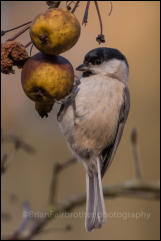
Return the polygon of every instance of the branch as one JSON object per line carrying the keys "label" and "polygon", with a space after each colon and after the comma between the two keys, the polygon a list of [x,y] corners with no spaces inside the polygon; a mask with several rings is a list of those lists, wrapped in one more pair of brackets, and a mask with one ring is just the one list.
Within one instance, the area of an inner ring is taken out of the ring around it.
{"label": "branch", "polygon": [[110,16],[113,10],[113,6],[112,1],[108,1],[110,2],[110,10],[108,14],[108,16]]}
{"label": "branch", "polygon": [[[26,226],[22,227],[25,228],[20,232],[16,232],[16,237],[15,234],[4,239],[6,240],[13,240],[13,238],[19,240],[30,240],[33,238],[42,231],[42,230],[51,220],[55,219],[60,215],[64,213],[69,212],[76,208],[85,204],[86,200],[86,194],[82,194],[73,198],[74,197],[72,197],[57,205],[57,207],[51,212],[45,212],[46,216],[47,217],[41,218],[33,219],[33,217],[29,218],[29,222],[26,222]],[[119,184],[108,186],[103,189],[105,198],[114,198],[123,197],[138,198],[152,200],[159,200],[160,196],[160,189],[159,182],[157,183],[151,183],[137,182],[133,181],[135,182],[125,182],[121,184]],[[30,227],[30,230],[28,230],[28,227]]]}
{"label": "branch", "polygon": [[72,158],[62,163],[58,163],[54,165],[53,170],[52,178],[50,187],[49,198],[49,204],[50,206],[54,206],[56,201],[57,188],[58,178],[58,173],[59,175],[61,171],[62,172],[65,169],[76,163],[76,158]]}
{"label": "branch", "polygon": [[135,171],[135,175],[137,180],[141,180],[143,179],[142,176],[140,165],[139,154],[138,156],[137,146],[137,142],[138,136],[136,128],[134,128],[131,133],[131,138],[132,150],[134,162]]}
{"label": "branch", "polygon": [[[77,163],[75,158],[72,158],[62,163],[58,163],[54,165],[50,188],[49,197],[49,207],[48,211],[43,212],[39,216],[28,208],[27,212],[24,218],[19,226],[14,233],[9,236],[4,238],[4,240],[29,240],[33,239],[36,235],[40,234],[51,220],[56,219],[60,215],[67,213],[65,212],[70,212],[74,209],[83,205],[86,203],[86,194],[82,194],[78,196],[68,198],[64,201],[60,203],[56,203],[56,198],[58,183],[59,174],[67,168],[72,166],[73,164]],[[132,180],[124,182],[120,184],[116,184],[107,186],[103,188],[104,198],[115,198],[122,197],[131,198],[135,198],[158,201],[160,198],[160,185],[159,181],[157,182],[147,182],[143,181],[140,170],[139,161],[137,151],[137,133],[135,128],[131,134],[131,141],[132,147],[136,150],[133,152],[135,163],[134,161],[136,173],[136,180]],[[140,175],[137,174],[140,173]]]}
{"label": "branch", "polygon": [[82,25],[85,24],[86,25],[88,21],[88,14],[90,5],[90,1],[87,1],[86,9],[84,15],[82,23]]}
{"label": "branch", "polygon": [[1,36],[3,36],[7,33],[20,28],[29,24],[31,24],[32,21],[29,21],[25,23],[10,29],[6,30],[1,30]]}
{"label": "branch", "polygon": [[79,5],[80,1],[77,1],[74,6],[71,12],[73,15],[76,10],[78,6],[79,8]]}
{"label": "branch", "polygon": [[16,39],[30,28],[31,24],[30,22],[29,24],[28,24],[21,30],[10,38],[6,40],[6,42],[10,41],[14,41]]}
{"label": "branch", "polygon": [[14,135],[2,135],[1,140],[2,143],[6,142],[11,143],[15,146],[14,147],[13,151],[9,154],[6,153],[2,156],[1,161],[1,175],[5,173],[9,164],[13,161],[14,158],[17,151],[21,149],[25,151],[26,152],[31,154],[35,152],[35,149],[31,146],[22,140],[18,137]]}
{"label": "branch", "polygon": [[103,33],[103,27],[101,15],[99,8],[98,3],[97,1],[94,1],[97,13],[99,21],[100,27],[100,34],[97,36],[96,41],[100,44],[101,43],[105,43],[105,41]]}
{"label": "branch", "polygon": [[35,149],[30,145],[25,142],[19,137],[15,135],[5,135],[3,136],[2,136],[1,140],[2,142],[6,142],[13,143],[14,145],[15,149],[19,149],[19,148],[24,150],[25,152],[33,154],[31,153],[35,153]]}

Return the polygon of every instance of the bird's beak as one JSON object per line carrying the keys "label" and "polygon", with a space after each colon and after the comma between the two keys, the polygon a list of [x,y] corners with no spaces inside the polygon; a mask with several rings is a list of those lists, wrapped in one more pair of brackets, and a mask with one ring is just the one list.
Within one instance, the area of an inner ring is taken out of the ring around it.
{"label": "bird's beak", "polygon": [[77,71],[88,71],[89,69],[89,67],[84,64],[82,64],[77,67],[76,68]]}

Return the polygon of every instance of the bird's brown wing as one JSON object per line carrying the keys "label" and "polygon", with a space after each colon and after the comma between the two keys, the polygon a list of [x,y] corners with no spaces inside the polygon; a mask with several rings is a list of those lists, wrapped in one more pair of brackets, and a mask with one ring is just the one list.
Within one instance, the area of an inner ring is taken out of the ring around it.
{"label": "bird's brown wing", "polygon": [[120,111],[119,119],[117,129],[117,131],[114,139],[112,143],[105,148],[104,149],[101,153],[101,159],[100,157],[101,165],[101,171],[102,179],[107,169],[110,165],[113,159],[122,136],[125,123],[127,119],[130,107],[130,96],[128,87],[125,87],[123,91],[123,102]]}

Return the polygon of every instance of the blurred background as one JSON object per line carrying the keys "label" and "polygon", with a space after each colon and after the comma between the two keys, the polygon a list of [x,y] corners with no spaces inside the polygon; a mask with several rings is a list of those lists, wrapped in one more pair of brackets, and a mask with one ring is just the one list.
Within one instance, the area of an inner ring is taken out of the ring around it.
{"label": "blurred background", "polygon": [[[130,139],[130,134],[133,127],[137,128],[139,135],[139,152],[143,176],[146,181],[158,181],[160,174],[160,168],[159,164],[160,156],[160,37],[160,1],[113,1],[113,13],[108,17],[110,6],[109,2],[98,1],[102,16],[104,32],[106,43],[101,45],[117,48],[125,54],[130,66],[129,86],[131,94],[131,109],[122,140],[112,165],[103,181],[103,185],[108,185],[134,179],[134,169]],[[55,106],[47,119],[41,119],[34,108],[34,103],[26,97],[21,86],[21,71],[16,68],[16,74],[1,75],[1,85],[2,129],[4,134],[16,134],[36,149],[36,154],[30,155],[21,151],[17,152],[6,173],[2,177],[2,211],[8,215],[8,219],[2,218],[2,231],[4,235],[12,233],[22,219],[22,211],[21,204],[26,200],[30,201],[33,211],[39,211],[46,207],[47,203],[53,164],[59,161],[61,162],[72,156],[57,125],[56,116],[59,106]],[[105,200],[108,213],[110,214],[107,222],[102,229],[87,234],[84,227],[84,218],[58,218],[52,221],[48,226],[53,231],[41,233],[34,239],[63,240],[98,240],[160,240],[160,209],[159,202],[138,199],[119,198]],[[32,19],[38,14],[46,10],[47,6],[44,1],[1,1],[2,29],[5,30],[19,25]],[[91,2],[87,27],[82,26],[80,39],[74,47],[62,55],[68,59],[73,64],[74,68],[82,62],[85,54],[90,50],[99,46],[95,39],[99,32],[99,24],[93,2]],[[85,170],[79,163],[61,173],[58,194],[58,201],[63,200],[70,196],[85,192]],[[150,219],[142,218],[131,218],[124,220],[120,217],[112,217],[113,212],[120,213],[150,213]],[[81,23],[83,16],[86,2],[82,1],[75,14]],[[17,40],[24,44],[30,41],[29,34],[26,33]],[[12,145],[2,145],[2,153],[10,153],[13,147]],[[62,230],[68,224],[72,225],[72,229],[69,233]],[[85,212],[85,205],[73,211]],[[32,54],[38,52],[34,47]],[[13,198],[13,193],[18,198]],[[12,36],[13,32],[6,37]]]}

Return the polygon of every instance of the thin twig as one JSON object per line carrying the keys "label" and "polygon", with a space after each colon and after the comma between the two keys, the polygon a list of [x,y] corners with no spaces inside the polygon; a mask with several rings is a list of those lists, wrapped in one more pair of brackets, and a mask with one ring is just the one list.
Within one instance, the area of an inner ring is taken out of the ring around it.
{"label": "thin twig", "polygon": [[100,26],[100,33],[102,36],[103,32],[103,27],[102,20],[99,8],[97,1],[94,1],[97,12],[99,20]]}
{"label": "thin twig", "polygon": [[58,177],[59,173],[73,164],[76,163],[76,159],[74,158],[72,158],[62,163],[56,163],[53,168],[52,178],[50,187],[49,198],[49,205],[52,207],[54,207],[56,201],[57,187],[58,181]]}
{"label": "thin twig", "polygon": [[32,44],[30,50],[30,58],[32,54],[32,51],[34,44]]}
{"label": "thin twig", "polygon": [[35,149],[30,145],[22,140],[22,139],[17,136],[13,135],[3,135],[1,139],[2,142],[6,142],[13,143],[15,147],[15,149],[19,149],[20,148],[27,152],[33,154],[31,153],[35,153]]}
{"label": "thin twig", "polygon": [[26,143],[18,137],[14,135],[2,135],[1,139],[2,143],[9,142],[9,143],[13,143],[14,147],[13,152],[12,150],[11,154],[4,154],[1,160],[1,175],[4,174],[10,162],[13,161],[15,154],[19,149],[23,149],[25,151],[29,153],[34,153],[35,151],[35,149],[33,147]]}
{"label": "thin twig", "polygon": [[9,154],[4,154],[4,155],[1,161],[1,175],[5,173],[8,167],[8,166],[13,160],[17,150],[15,147],[12,152],[8,155]]}
{"label": "thin twig", "polygon": [[16,39],[20,36],[30,28],[31,24],[29,24],[26,26],[21,30],[10,38],[6,40],[6,42],[10,41],[14,41]]}
{"label": "thin twig", "polygon": [[6,169],[6,164],[8,157],[9,156],[5,153],[2,158],[1,161],[1,175],[5,173]]}
{"label": "thin twig", "polygon": [[132,149],[134,161],[135,173],[135,175],[136,179],[141,180],[143,179],[142,176],[140,165],[139,157],[137,149],[137,132],[136,128],[134,128],[131,133],[131,139]]}
{"label": "thin twig", "polygon": [[57,186],[58,176],[59,170],[58,172],[59,168],[59,165],[55,165],[53,169],[52,178],[50,187],[49,198],[49,205],[53,207],[54,207],[56,200]]}
{"label": "thin twig", "polygon": [[72,10],[71,12],[73,15],[79,5],[80,1],[77,1],[75,4],[75,5]]}
{"label": "thin twig", "polygon": [[110,16],[113,10],[113,6],[112,1],[108,1],[110,2],[110,10],[108,14],[108,16]]}
{"label": "thin twig", "polygon": [[97,37],[96,40],[99,44],[104,43],[105,43],[105,39],[103,33],[103,27],[100,11],[98,6],[98,2],[96,1],[94,1],[97,13],[99,19],[100,27],[100,33]]}
{"label": "thin twig", "polygon": [[32,43],[32,41],[28,42],[24,47],[26,48],[29,47]]}
{"label": "thin twig", "polygon": [[[51,184],[50,188],[49,203],[50,205],[54,204],[54,208],[49,207],[49,211],[42,212],[43,215],[38,215],[32,211],[32,217],[30,214],[30,209],[28,215],[27,214],[28,220],[25,216],[18,228],[13,234],[3,239],[7,240],[29,240],[33,239],[36,235],[41,233],[46,225],[52,220],[60,215],[65,213],[70,212],[75,208],[85,204],[86,200],[86,194],[81,195],[66,199],[66,200],[60,203],[56,203],[56,194],[58,182],[58,174],[68,167],[75,163],[77,159],[73,158],[61,163],[54,166]],[[104,196],[106,198],[116,198],[120,197],[133,198],[137,198],[149,200],[154,200],[158,201],[160,198],[160,185],[159,181],[157,182],[146,182],[138,178],[137,180],[131,181],[127,181],[120,184],[110,185],[103,188]],[[131,136],[131,141],[133,145],[137,143],[137,138],[136,131],[133,130]]]}
{"label": "thin twig", "polygon": [[87,1],[87,3],[84,15],[82,23],[82,25],[85,24],[86,26],[88,19],[88,14],[90,5],[90,1]]}
{"label": "thin twig", "polygon": [[[160,186],[158,181],[158,183],[154,183],[132,182],[123,182],[125,183],[108,186],[103,189],[105,198],[115,198],[119,197],[138,198],[152,200],[159,200],[160,196]],[[43,218],[39,218],[35,219],[33,224],[33,219],[31,219],[33,225],[28,225],[30,224],[26,223],[26,228],[27,232],[25,232],[25,228],[24,226],[24,230],[18,234],[18,232],[16,238],[18,240],[28,240],[32,239],[41,232],[42,232],[43,229],[49,222],[57,217],[63,213],[70,212],[75,208],[84,205],[86,201],[86,194],[81,195],[70,198],[66,200],[62,203],[57,206],[51,213],[44,212]],[[12,235],[9,237],[4,238],[7,240],[13,240],[13,236]],[[30,227],[30,230],[27,228]]]}
{"label": "thin twig", "polygon": [[1,32],[1,36],[3,36],[7,33],[20,28],[29,24],[31,24],[32,21],[29,21],[25,23],[13,28],[6,30],[2,30]]}
{"label": "thin twig", "polygon": [[68,160],[64,162],[58,164],[59,168],[58,167],[59,171],[58,169],[59,173],[61,170],[61,172],[65,169],[76,163],[77,159],[76,161],[76,158],[72,157],[74,158],[71,158]]}

